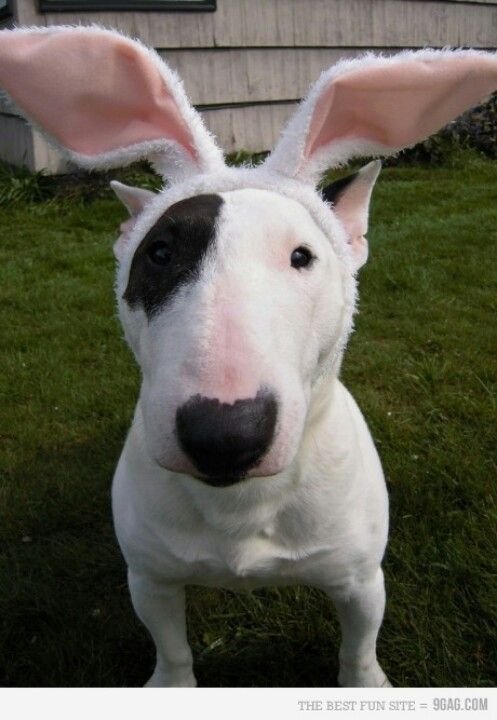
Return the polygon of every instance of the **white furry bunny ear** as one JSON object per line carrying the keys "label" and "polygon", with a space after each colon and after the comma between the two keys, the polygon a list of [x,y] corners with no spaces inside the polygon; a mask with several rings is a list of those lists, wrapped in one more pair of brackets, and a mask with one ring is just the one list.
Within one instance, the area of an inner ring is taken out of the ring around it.
{"label": "white furry bunny ear", "polygon": [[353,157],[368,156],[384,156],[414,144],[435,132],[497,88],[497,57],[493,54],[476,51],[423,50],[404,52],[389,58],[368,55],[356,60],[342,61],[322,74],[291,120],[273,152],[266,161],[266,167],[272,171],[309,182],[316,182],[325,169],[345,163]]}
{"label": "white furry bunny ear", "polygon": [[178,180],[195,173],[213,171],[224,166],[222,153],[206,129],[200,117],[189,103],[179,79],[154,51],[116,32],[94,27],[51,27],[33,29],[5,30],[0,32],[0,88],[4,89],[17,107],[78,165],[89,169],[117,167],[145,157],[151,159],[157,170],[170,179]]}

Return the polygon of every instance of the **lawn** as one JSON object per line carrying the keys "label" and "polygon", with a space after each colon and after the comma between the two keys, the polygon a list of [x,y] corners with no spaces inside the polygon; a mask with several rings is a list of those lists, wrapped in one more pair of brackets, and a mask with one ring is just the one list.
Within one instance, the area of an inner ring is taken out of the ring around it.
{"label": "lawn", "polygon": [[[360,313],[342,374],[367,417],[384,464],[391,501],[391,534],[385,562],[388,602],[378,647],[380,660],[395,686],[494,686],[497,682],[497,523],[496,459],[497,307],[497,164],[466,154],[441,167],[401,167],[384,169],[374,196],[370,232],[371,256],[361,275]],[[114,313],[112,244],[125,211],[107,190],[80,191],[62,181],[54,197],[32,203],[14,196],[0,208],[0,322],[1,326],[0,501],[0,684],[8,686],[130,686],[143,684],[153,667],[153,645],[131,610],[123,564],[113,534],[110,509],[110,481],[131,417],[140,379]],[[241,594],[191,587],[188,597],[189,632],[200,686],[332,686],[336,684],[338,629],[329,601],[317,591],[299,587]]]}

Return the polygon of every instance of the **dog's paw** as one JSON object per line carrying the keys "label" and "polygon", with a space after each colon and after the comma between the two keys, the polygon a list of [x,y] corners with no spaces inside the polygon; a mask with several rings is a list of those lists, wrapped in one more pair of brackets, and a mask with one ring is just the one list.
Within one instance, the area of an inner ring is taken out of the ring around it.
{"label": "dog's paw", "polygon": [[157,688],[162,687],[196,687],[197,685],[196,679],[190,667],[188,668],[171,670],[167,671],[162,668],[156,667],[153,674],[147,682],[144,687],[153,687]]}
{"label": "dog's paw", "polygon": [[351,665],[341,666],[338,678],[338,682],[341,687],[367,687],[386,688],[392,686],[379,664],[375,663],[374,665],[367,668],[362,668]]}

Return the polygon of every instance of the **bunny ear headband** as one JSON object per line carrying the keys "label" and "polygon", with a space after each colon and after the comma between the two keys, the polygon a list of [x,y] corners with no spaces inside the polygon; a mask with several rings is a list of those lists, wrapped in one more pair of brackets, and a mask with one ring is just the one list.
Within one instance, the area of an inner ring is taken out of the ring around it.
{"label": "bunny ear headband", "polygon": [[352,328],[357,289],[355,274],[367,256],[366,234],[369,197],[379,169],[379,162],[364,167],[343,197],[331,197],[334,213],[314,190],[324,170],[363,155],[385,156],[420,141],[478,102],[497,87],[497,58],[492,54],[475,51],[407,51],[388,58],[368,54],[355,60],[343,61],[323,73],[302,102],[266,162],[255,168],[227,168],[222,152],[187,99],[180,80],[153,50],[116,32],[98,27],[59,27],[0,30],[0,88],[7,92],[9,100],[73,162],[87,169],[120,167],[146,157],[170,183],[158,196],[114,183],[113,188],[129,209],[132,217],[121,227],[122,233],[114,247],[119,262],[118,287],[124,286],[135,246],[172,203],[197,194],[247,188],[273,190],[304,205],[330,242],[341,261],[345,303],[342,328],[336,351],[339,358]]}
{"label": "bunny ear headband", "polygon": [[189,104],[181,82],[174,72],[164,63],[156,52],[115,32],[94,27],[54,27],[1,31],[0,36],[0,88],[6,90],[14,104],[74,163],[88,169],[110,168],[126,165],[140,158],[150,158],[159,171],[176,180],[194,173],[213,171],[224,165],[222,153],[206,129],[199,115]]}
{"label": "bunny ear headband", "polygon": [[[116,32],[95,27],[52,27],[0,31],[0,85],[20,111],[75,163],[87,169],[123,166],[139,158],[150,158],[157,170],[174,183],[198,175],[223,172],[224,164],[222,152],[187,99],[180,80],[155,51]],[[497,60],[492,54],[476,51],[407,51],[386,59],[369,54],[355,60],[341,62],[322,74],[300,106],[264,166],[266,173],[315,185],[322,171],[362,155],[387,156],[428,136],[497,88]]]}

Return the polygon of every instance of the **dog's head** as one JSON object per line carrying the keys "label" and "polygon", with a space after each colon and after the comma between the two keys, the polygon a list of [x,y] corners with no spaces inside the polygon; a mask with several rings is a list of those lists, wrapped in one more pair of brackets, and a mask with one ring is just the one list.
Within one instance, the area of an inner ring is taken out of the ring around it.
{"label": "dog's head", "polygon": [[[221,186],[217,176],[202,178],[194,189],[191,183],[156,195],[113,182],[113,188],[132,214],[114,248],[120,264],[116,289],[122,322],[143,374],[140,404],[150,454],[161,464],[176,471],[205,476],[214,484],[228,483],[246,475],[272,475],[289,464],[298,448],[314,384],[320,375],[337,367],[350,327],[354,306],[354,271],[365,259],[365,226],[370,193],[380,168],[373,162],[353,176],[327,186],[325,196],[334,203],[334,212],[313,190],[304,193],[291,182],[271,190],[271,177],[252,169],[226,171]],[[354,245],[346,243],[355,231]]]}
{"label": "dog's head", "polygon": [[58,28],[0,32],[0,84],[14,101],[75,162],[87,168],[116,167],[147,156],[170,183],[158,194],[113,182],[114,190],[130,211],[114,250],[118,261],[117,294],[121,321],[143,373],[139,407],[149,457],[173,471],[195,475],[214,485],[227,485],[245,477],[274,475],[290,464],[298,448],[316,384],[324,373],[337,371],[352,324],[355,299],[355,275],[367,256],[366,235],[369,201],[380,163],[371,163],[353,176],[337,181],[318,193],[315,188],[323,170],[360,155],[387,155],[426,137],[497,87],[497,61],[493,55],[473,51],[405,52],[391,58],[369,56],[340,63],[323,74],[298,109],[270,157],[259,167],[234,169],[225,166],[222,153],[185,97],[180,81],[153,51],[115,32],[94,28]]}

